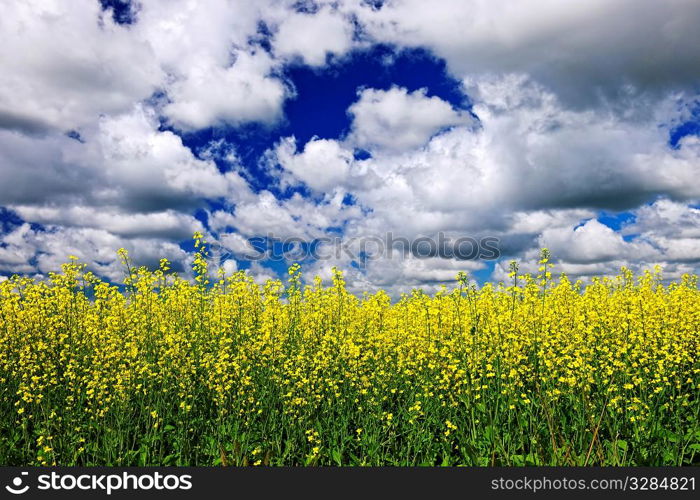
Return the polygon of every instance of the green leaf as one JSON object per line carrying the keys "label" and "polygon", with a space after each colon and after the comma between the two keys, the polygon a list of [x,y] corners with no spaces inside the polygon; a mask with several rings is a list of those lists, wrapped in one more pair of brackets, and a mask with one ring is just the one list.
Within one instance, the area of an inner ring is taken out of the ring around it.
{"label": "green leaf", "polygon": [[331,453],[333,459],[338,466],[342,466],[342,455],[340,451],[336,449],[333,449]]}

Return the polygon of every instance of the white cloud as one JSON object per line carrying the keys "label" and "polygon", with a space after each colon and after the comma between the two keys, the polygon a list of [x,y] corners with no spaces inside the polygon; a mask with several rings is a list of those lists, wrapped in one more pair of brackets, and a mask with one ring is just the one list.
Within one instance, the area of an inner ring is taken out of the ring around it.
{"label": "white cloud", "polygon": [[26,224],[3,238],[8,245],[0,254],[0,270],[7,272],[43,273],[58,269],[69,253],[80,257],[94,269],[110,277],[117,276],[116,250],[122,246],[133,249],[135,262],[157,264],[159,252],[186,270],[186,255],[175,242],[188,238],[203,225],[189,213],[206,198],[232,196],[241,191],[241,177],[233,171],[222,175],[212,161],[197,159],[174,133],[158,130],[156,116],[149,110],[137,105],[131,112],[104,118],[96,125],[85,130],[84,143],[53,132],[38,136],[26,136],[14,131],[0,131],[0,147],[4,153],[0,163],[0,205],[8,207],[27,221],[46,225],[46,231],[32,229]]}
{"label": "white cloud", "polygon": [[340,55],[348,51],[352,45],[352,24],[340,14],[329,7],[319,9],[314,13],[293,13],[286,15],[280,24],[274,38],[274,51],[276,55],[284,58],[299,57],[308,65],[319,66],[324,64],[328,55],[333,54]]}
{"label": "white cloud", "polygon": [[[483,100],[475,102],[474,109],[481,122],[481,128],[458,127],[435,137],[420,151],[378,157],[364,161],[365,170],[375,176],[373,182],[355,194],[359,202],[373,210],[372,217],[381,219],[380,226],[409,233],[444,230],[468,230],[504,227],[512,213],[554,209],[632,209],[655,195],[662,194],[679,199],[692,199],[700,196],[699,185],[691,180],[700,175],[697,146],[689,141],[676,150],[667,145],[668,130],[657,126],[665,120],[660,115],[646,122],[628,121],[608,112],[577,111],[564,107],[551,93],[529,81],[506,76],[498,86],[490,76],[484,83],[488,92],[476,92]],[[509,97],[505,99],[494,88],[503,88]],[[481,90],[481,80],[472,85]]]}
{"label": "white cloud", "polygon": [[594,0],[574,3],[554,0],[486,2],[478,0],[448,0],[436,3],[419,0],[386,1],[378,10],[368,3],[357,1],[353,10],[369,35],[376,40],[412,47],[427,47],[446,60],[452,73],[458,76],[509,73],[526,73],[551,87],[568,104],[586,106],[602,100],[625,100],[640,93],[663,94],[671,89],[691,89],[700,76],[700,33],[696,28],[700,21],[700,4],[694,0],[673,0],[669,2],[650,0]]}
{"label": "white cloud", "polygon": [[350,291],[359,295],[364,292],[374,293],[383,290],[396,299],[403,293],[410,293],[415,287],[430,292],[437,292],[442,285],[451,288],[455,285],[457,273],[461,271],[473,272],[485,267],[485,263],[472,260],[450,260],[437,257],[421,258],[409,255],[404,257],[399,251],[390,255],[386,254],[371,261],[363,268],[351,265],[351,258],[345,253],[335,254],[329,259],[302,266],[305,279],[310,282],[312,276],[320,276],[325,283],[330,284],[332,277],[331,268],[335,267],[343,271],[347,286]]}
{"label": "white cloud", "polygon": [[191,237],[195,231],[203,231],[202,224],[192,216],[171,210],[148,213],[125,213],[116,208],[105,207],[96,212],[95,207],[79,206],[66,207],[44,206],[29,206],[18,205],[11,207],[22,219],[42,224],[81,227],[103,229],[115,235],[125,237],[155,237],[176,240],[185,240]]}
{"label": "white cloud", "polygon": [[263,266],[257,262],[253,262],[250,266],[246,271],[246,273],[252,276],[255,282],[261,285],[266,283],[269,280],[278,279],[274,271]]}
{"label": "white cloud", "polygon": [[157,118],[151,110],[137,106],[131,112],[104,118],[95,126],[85,132],[85,142],[80,142],[59,134],[50,134],[39,137],[26,136],[12,131],[0,131],[0,146],[5,154],[0,161],[0,203],[7,206],[61,204],[79,205],[118,206],[127,211],[153,211],[192,208],[202,199],[223,196],[229,194],[229,182],[236,183],[235,174],[221,174],[214,163],[197,159],[178,136],[168,131],[158,131]]}
{"label": "white cloud", "polygon": [[639,240],[644,241],[656,248],[658,253],[657,260],[668,262],[686,262],[693,263],[697,266],[700,261],[700,209],[688,204],[673,202],[667,199],[660,199],[650,205],[643,206],[635,211],[635,221],[624,228],[623,232]]}
{"label": "white cloud", "polygon": [[152,52],[150,45],[126,28],[115,24],[109,15],[101,15],[99,2],[92,0],[77,0],[66,2],[55,0],[26,0],[4,3],[0,24],[3,40],[0,49],[2,72],[0,76],[0,127],[36,133],[50,129],[67,130],[80,128],[93,122],[100,113],[119,113],[130,109],[135,102],[148,97],[160,84],[164,75]]}
{"label": "white cloud", "polygon": [[159,63],[169,75],[163,83],[169,101],[162,110],[176,127],[187,130],[227,124],[236,125],[251,121],[273,122],[280,117],[281,106],[287,94],[283,81],[271,75],[277,68],[276,62],[262,50],[249,44],[249,40],[256,37],[259,23],[265,15],[278,16],[282,10],[272,7],[272,2],[258,2],[211,0],[206,3],[186,0],[156,0],[142,3],[133,31],[149,43]]}
{"label": "white cloud", "polygon": [[281,106],[287,94],[284,84],[277,78],[270,76],[274,62],[263,52],[238,51],[235,55],[235,60],[230,67],[222,67],[205,60],[197,62],[189,71],[188,78],[174,82],[169,89],[169,97],[173,100],[162,109],[177,128],[187,130],[205,128],[209,126],[229,124],[234,125],[254,121],[272,123],[281,117]]}
{"label": "white cloud", "polygon": [[44,275],[60,270],[61,264],[67,262],[70,255],[77,256],[81,262],[88,264],[88,269],[117,282],[122,282],[125,272],[116,253],[117,248],[125,247],[129,252],[131,257],[137,265],[145,265],[156,269],[161,258],[167,258],[174,263],[174,270],[185,271],[185,275],[191,274],[187,266],[189,256],[176,244],[166,240],[146,238],[123,239],[102,229],[50,227],[46,230],[34,230],[26,222],[5,235],[0,236],[0,261],[4,272],[30,274],[39,273]]}
{"label": "white cloud", "polygon": [[[548,247],[553,255],[556,273],[563,272],[573,277],[588,280],[595,276],[615,276],[623,266],[640,272],[658,265],[662,267],[664,277],[669,280],[678,278],[685,273],[697,273],[700,268],[700,233],[697,228],[700,211],[693,206],[664,199],[660,199],[649,205],[644,205],[632,212],[634,222],[628,223],[618,232],[594,219],[575,225],[561,221],[542,230],[536,245],[518,256],[521,261],[521,272],[537,273],[537,253],[539,248]],[[494,279],[507,280],[507,261],[497,265],[493,275]]]}
{"label": "white cloud", "polygon": [[230,210],[218,210],[211,214],[210,223],[212,230],[225,232],[229,229],[234,229],[245,237],[264,236],[271,235],[279,239],[298,238],[308,241],[323,236],[331,228],[338,228],[362,215],[360,208],[343,204],[343,193],[339,192],[326,196],[318,202],[303,197],[297,193],[285,200],[278,200],[270,191],[262,191],[252,200],[239,203]]}
{"label": "white cloud", "polygon": [[[288,14],[289,4],[276,2],[160,0],[139,3],[136,23],[128,27],[115,24],[110,13],[103,13],[97,0],[77,0],[69,2],[28,0],[6,4],[0,24],[4,36],[0,54],[4,71],[0,79],[0,127],[36,133],[51,129],[66,131],[89,126],[102,114],[123,113],[160,90],[168,99],[162,111],[176,127],[188,130],[228,124],[236,125],[252,121],[273,122],[281,118],[281,106],[291,92],[277,75],[287,55],[296,54],[308,61],[318,63],[319,54],[331,53],[342,54],[351,48],[351,24],[337,13],[324,9],[313,15]],[[280,27],[279,57],[273,57],[251,42],[259,38],[258,30],[261,22]],[[323,36],[325,44],[307,42]]]}
{"label": "white cloud", "polygon": [[225,233],[220,236],[219,243],[224,250],[232,252],[235,256],[251,255],[255,255],[256,251],[247,238],[244,237],[237,233]]}
{"label": "white cloud", "polygon": [[456,110],[447,102],[437,97],[427,97],[427,89],[420,89],[409,93],[406,88],[393,87],[389,90],[365,89],[359,93],[359,100],[352,105],[348,111],[353,117],[351,134],[348,140],[353,144],[371,151],[381,150],[398,151],[410,150],[425,145],[433,135],[448,127],[472,123],[472,119],[468,114]]}
{"label": "white cloud", "polygon": [[[385,153],[363,161],[351,160],[346,148],[328,148],[323,164],[348,164],[349,174],[333,180],[334,188],[351,193],[367,214],[345,223],[347,237],[392,234],[410,238],[444,231],[453,239],[463,236],[498,236],[503,253],[535,262],[540,247],[550,246],[564,270],[577,275],[599,272],[614,274],[622,264],[666,262],[693,258],[696,243],[684,240],[664,250],[666,243],[657,235],[626,242],[620,234],[594,219],[599,209],[633,210],[651,197],[661,194],[683,201],[700,197],[697,183],[691,181],[700,174],[696,141],[687,137],[676,150],[668,145],[668,126],[657,125],[677,122],[678,107],[664,100],[648,111],[648,120],[626,119],[611,110],[576,110],[565,106],[555,95],[521,75],[489,76],[467,82],[475,97],[474,110],[481,120],[478,130],[462,125],[430,138],[424,147],[413,151]],[[379,269],[399,286],[421,282],[413,274],[390,272],[378,262],[370,262],[365,275],[385,283],[374,270]],[[281,157],[285,175],[305,152],[293,154],[292,141]],[[670,216],[668,227],[676,227],[679,215]],[[682,209],[666,210],[672,214]]]}
{"label": "white cloud", "polygon": [[221,267],[222,268],[224,272],[224,276],[230,276],[234,274],[234,273],[238,271],[238,267],[236,261],[232,259],[225,260]]}
{"label": "white cloud", "polygon": [[638,233],[645,234],[652,232],[659,235],[683,238],[700,238],[700,209],[695,207],[665,199],[660,199],[649,205],[645,205],[635,211],[635,221],[624,228],[623,233],[632,234]]}
{"label": "white cloud", "polygon": [[594,218],[575,228],[567,227],[557,227],[544,229],[539,238],[540,247],[547,247],[559,259],[581,263],[597,262],[619,258],[627,253],[625,248],[626,244],[621,235]]}
{"label": "white cloud", "polygon": [[[331,190],[335,187],[343,185],[349,176],[352,153],[343,148],[337,141],[316,138],[306,143],[302,152],[296,153],[296,140],[291,137],[282,140],[275,150],[275,156],[280,165],[295,178],[301,181],[314,190],[322,192]],[[293,185],[293,181],[287,181]]]}

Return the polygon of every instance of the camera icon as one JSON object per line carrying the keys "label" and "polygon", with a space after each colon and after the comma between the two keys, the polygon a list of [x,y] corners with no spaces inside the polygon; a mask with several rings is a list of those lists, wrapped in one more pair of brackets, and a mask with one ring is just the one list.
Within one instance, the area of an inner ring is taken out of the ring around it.
{"label": "camera icon", "polygon": [[7,491],[13,494],[18,495],[25,493],[29,488],[29,484],[22,487],[23,481],[23,476],[27,476],[29,472],[21,472],[21,475],[16,477],[12,479],[12,485],[6,485],[5,488]]}

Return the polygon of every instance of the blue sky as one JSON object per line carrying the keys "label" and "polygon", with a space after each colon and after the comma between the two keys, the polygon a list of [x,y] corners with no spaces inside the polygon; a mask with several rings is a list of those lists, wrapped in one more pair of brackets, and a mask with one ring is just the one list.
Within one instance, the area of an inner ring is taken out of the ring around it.
{"label": "blue sky", "polygon": [[[346,270],[350,287],[357,293],[385,288],[395,295],[419,286],[431,291],[451,282],[458,271],[468,271],[479,282],[504,279],[509,259],[518,259],[524,272],[535,269],[539,248],[550,247],[560,270],[576,278],[613,274],[623,265],[641,269],[660,263],[670,279],[697,270],[700,259],[700,37],[696,28],[700,15],[698,3],[682,0],[662,7],[658,2],[616,0],[567,9],[555,2],[504,2],[499,6],[453,0],[432,6],[415,0],[315,2],[159,1],[137,4],[119,0],[33,1],[11,2],[0,25],[6,43],[0,50],[0,205],[0,277],[15,273],[41,276],[58,269],[69,253],[77,255],[94,271],[116,282],[122,274],[114,252],[126,246],[139,264],[152,265],[165,256],[186,274],[192,260],[189,234],[204,230],[226,272],[245,269],[261,281],[282,274],[290,260],[250,259],[251,244],[272,236],[314,248],[331,238],[346,249],[302,261],[305,275],[328,277],[332,265]],[[367,261],[364,242],[389,235],[410,240],[448,238],[439,250],[375,256]],[[501,259],[455,259],[458,239],[497,238]],[[635,23],[626,22],[634,8]]]}

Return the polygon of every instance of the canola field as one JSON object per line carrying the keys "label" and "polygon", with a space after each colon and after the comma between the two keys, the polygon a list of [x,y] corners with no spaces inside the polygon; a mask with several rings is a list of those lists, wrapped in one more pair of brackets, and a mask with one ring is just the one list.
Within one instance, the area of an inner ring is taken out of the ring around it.
{"label": "canola field", "polygon": [[597,280],[585,286],[552,274],[549,254],[543,250],[538,276],[520,275],[514,263],[509,282],[475,287],[460,273],[454,287],[430,296],[417,290],[395,302],[384,292],[358,298],[347,291],[341,272],[335,271],[332,285],[324,287],[318,279],[304,286],[298,266],[291,267],[287,282],[269,281],[262,287],[243,272],[209,279],[205,245],[198,236],[194,283],[171,274],[167,260],[155,271],[133,267],[122,250],[127,282],[121,287],[99,280],[74,259],[44,282],[16,276],[0,283],[0,465],[700,465],[700,360],[699,355],[700,295],[694,275],[665,285],[657,271],[635,276],[624,268],[618,277]]}

